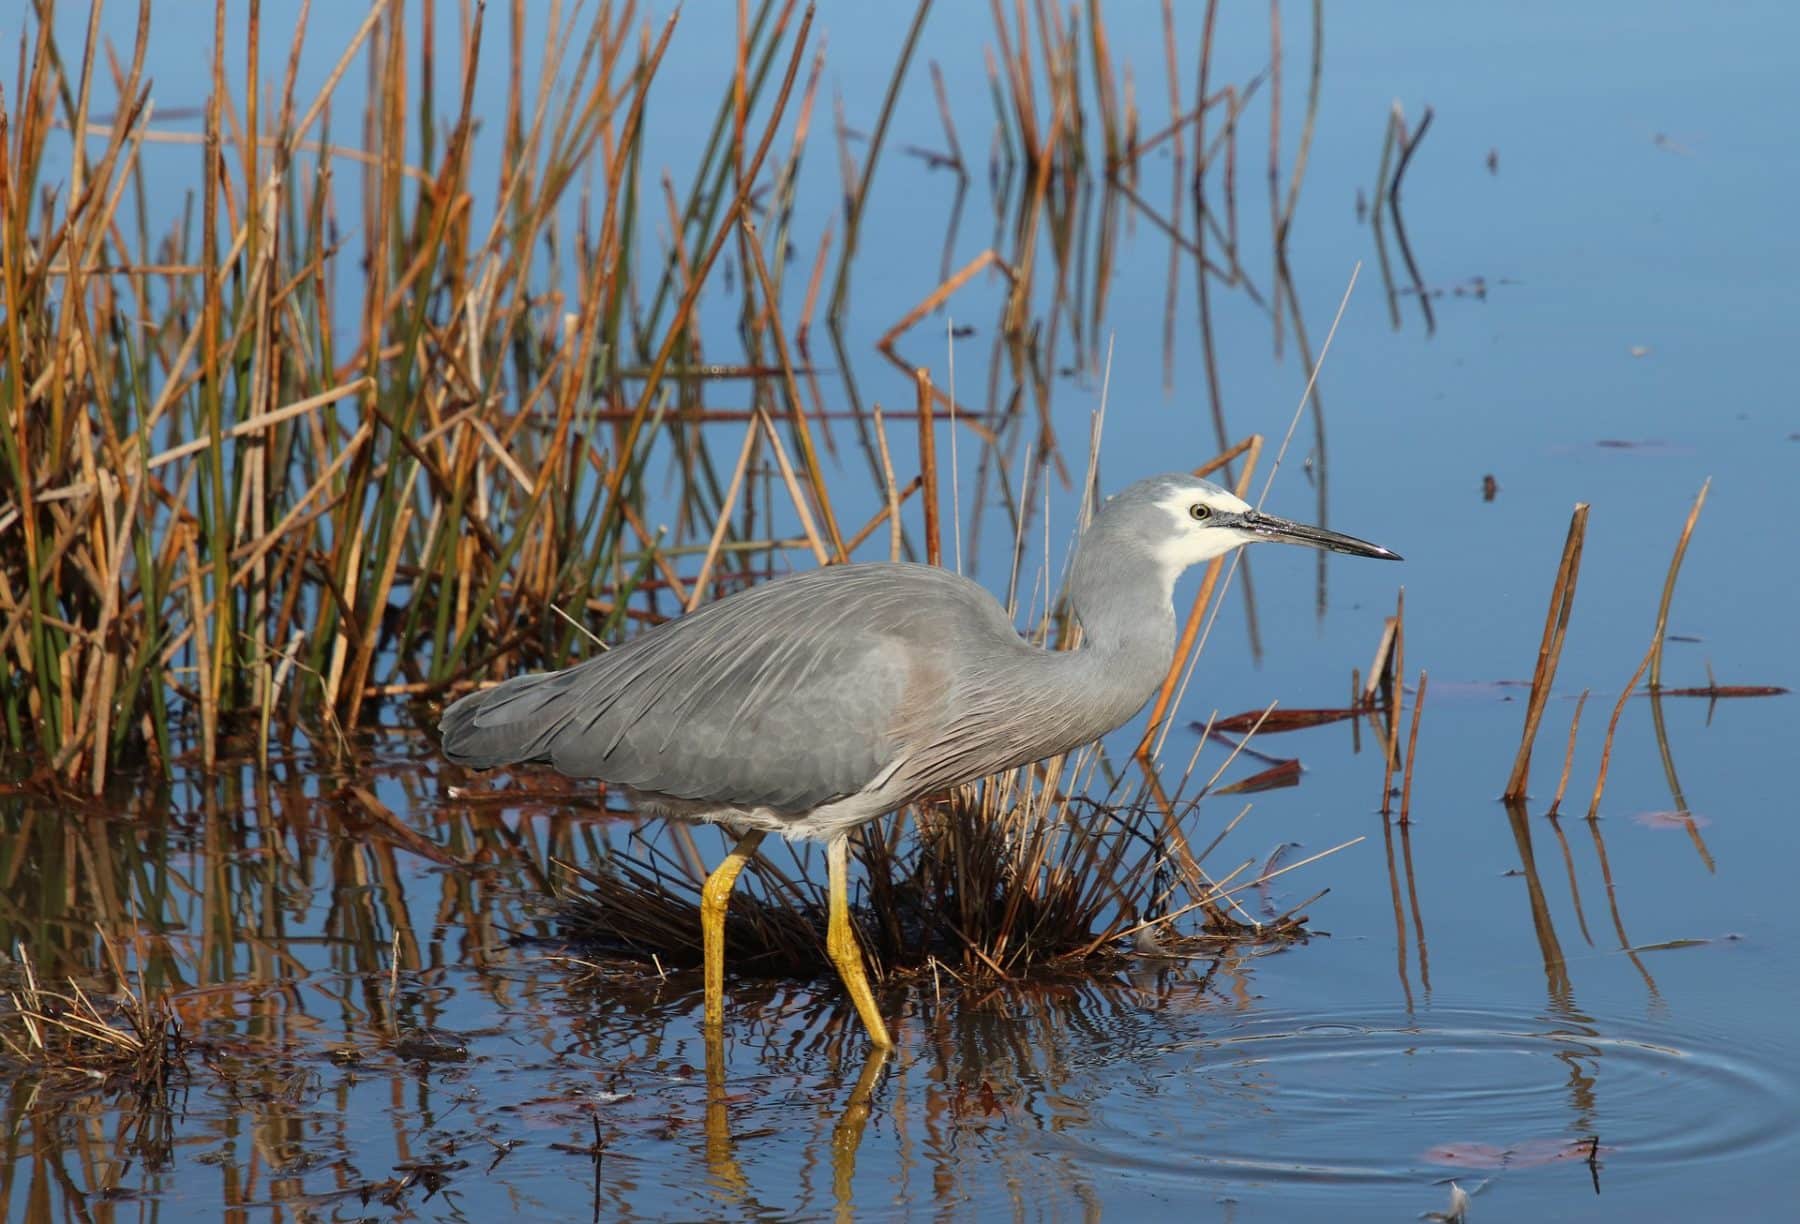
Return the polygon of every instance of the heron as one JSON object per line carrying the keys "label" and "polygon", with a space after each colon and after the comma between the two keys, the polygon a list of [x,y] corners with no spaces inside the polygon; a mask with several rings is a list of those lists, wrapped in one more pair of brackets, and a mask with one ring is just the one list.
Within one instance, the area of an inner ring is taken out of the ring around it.
{"label": "heron", "polygon": [[872,993],[848,910],[848,833],[921,797],[1083,747],[1126,723],[1144,706],[1173,664],[1176,641],[1173,587],[1183,571],[1253,542],[1288,543],[1357,556],[1399,560],[1398,554],[1366,541],[1262,512],[1218,485],[1183,472],[1139,479],[1102,504],[1078,541],[1065,592],[1082,634],[1075,649],[1047,649],[1023,639],[998,601],[979,583],[938,566],[906,563],[849,563],[786,576],[726,596],[568,669],[516,677],[456,700],[441,715],[442,751],[450,761],[476,770],[534,762],[623,791],[640,813],[722,824],[737,840],[701,891],[705,1026],[716,1035],[723,1023],[724,921],[739,874],[767,833],[824,842],[829,879],[826,949],[874,1047],[893,1047]]}

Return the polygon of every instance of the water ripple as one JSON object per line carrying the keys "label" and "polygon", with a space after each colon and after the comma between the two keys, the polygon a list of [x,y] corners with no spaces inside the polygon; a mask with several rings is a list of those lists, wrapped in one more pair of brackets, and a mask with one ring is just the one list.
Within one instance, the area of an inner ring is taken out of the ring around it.
{"label": "water ripple", "polygon": [[1101,1165],[1213,1182],[1370,1183],[1453,1175],[1459,1170],[1512,1171],[1595,1158],[1591,1175],[1634,1168],[1642,1170],[1795,1151],[1800,1120],[1795,1081],[1777,1051],[1760,1051],[1706,1032],[1632,1023],[1437,1007],[1421,1015],[1337,1014],[1325,1017],[1264,1012],[1222,1032],[1161,1051],[1143,1069],[1134,1086],[1104,1093],[1090,1127],[1048,1140],[1057,1149]]}

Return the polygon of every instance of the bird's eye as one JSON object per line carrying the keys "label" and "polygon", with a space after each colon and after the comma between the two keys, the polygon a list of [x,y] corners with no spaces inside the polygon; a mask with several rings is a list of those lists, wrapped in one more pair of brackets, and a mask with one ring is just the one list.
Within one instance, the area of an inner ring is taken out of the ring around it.
{"label": "bird's eye", "polygon": [[1193,503],[1189,509],[1189,515],[1196,521],[1204,521],[1211,517],[1212,512],[1209,507],[1201,503]]}

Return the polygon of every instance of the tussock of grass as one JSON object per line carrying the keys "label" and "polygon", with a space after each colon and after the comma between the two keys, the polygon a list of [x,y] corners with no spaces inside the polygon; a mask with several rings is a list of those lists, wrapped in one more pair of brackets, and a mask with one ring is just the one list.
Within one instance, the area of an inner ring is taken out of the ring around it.
{"label": "tussock of grass", "polygon": [[[1006,979],[1051,962],[1078,962],[1131,949],[1153,956],[1211,956],[1233,944],[1290,942],[1306,937],[1304,909],[1317,895],[1279,915],[1256,920],[1233,899],[1304,863],[1254,871],[1248,862],[1195,888],[1176,870],[1164,812],[1143,793],[1124,804],[1043,792],[1022,803],[1006,777],[926,803],[864,829],[858,846],[866,877],[857,919],[866,954],[878,970],[892,975],[939,967],[977,980]],[[590,866],[563,865],[574,877],[557,902],[563,932],[575,941],[660,964],[689,965],[700,962],[699,879],[662,846],[637,840]],[[753,862],[733,899],[726,930],[727,962],[735,973],[779,975],[831,972],[825,949],[826,892],[809,874],[785,872],[765,855]],[[909,816],[918,829],[915,839],[901,838]]]}
{"label": "tussock of grass", "polygon": [[119,990],[99,997],[71,978],[63,990],[41,983],[28,954],[20,947],[14,963],[15,986],[5,994],[8,1006],[0,1009],[0,1045],[16,1064],[33,1069],[49,1087],[57,1090],[102,1088],[109,1091],[127,1091],[145,1106],[166,1103],[173,1080],[185,1075],[185,1042],[177,1015],[167,997],[151,997],[120,974]]}

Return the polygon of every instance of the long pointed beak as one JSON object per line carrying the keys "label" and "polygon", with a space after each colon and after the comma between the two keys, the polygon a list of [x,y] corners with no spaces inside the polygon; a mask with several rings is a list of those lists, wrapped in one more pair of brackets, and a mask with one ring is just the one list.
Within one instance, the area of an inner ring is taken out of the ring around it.
{"label": "long pointed beak", "polygon": [[1354,537],[1257,511],[1250,511],[1239,516],[1237,526],[1260,540],[1300,545],[1349,555],[1401,561],[1400,555],[1388,549]]}

